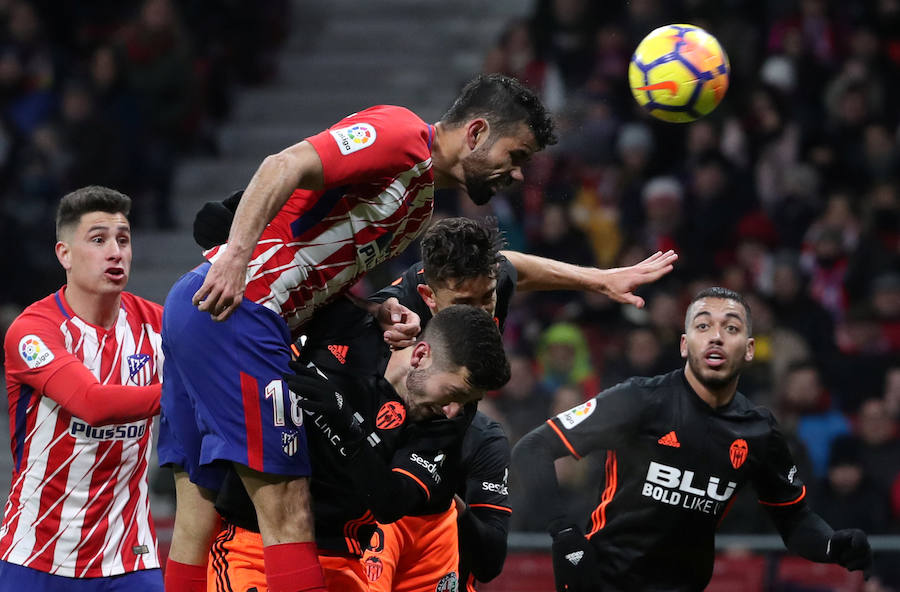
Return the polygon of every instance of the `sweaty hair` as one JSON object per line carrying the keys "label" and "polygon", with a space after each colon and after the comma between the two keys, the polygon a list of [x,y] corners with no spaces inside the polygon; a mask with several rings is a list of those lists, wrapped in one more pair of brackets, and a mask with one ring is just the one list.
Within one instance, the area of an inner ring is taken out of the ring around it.
{"label": "sweaty hair", "polygon": [[440,285],[453,286],[464,280],[477,277],[496,277],[497,267],[501,259],[499,250],[504,244],[496,224],[496,219],[490,218],[479,221],[461,217],[459,218],[445,218],[434,223],[423,235],[421,249],[425,281],[433,288]]}
{"label": "sweaty hair", "polygon": [[516,79],[498,74],[482,74],[467,83],[449,109],[441,119],[441,123],[450,128],[455,128],[474,118],[482,117],[488,121],[491,127],[491,137],[495,139],[504,135],[511,134],[520,123],[525,123],[533,133],[539,150],[556,143],[557,139],[554,133],[554,124],[548,111],[534,92],[523,85]]}
{"label": "sweaty hair", "polygon": [[115,190],[102,186],[92,185],[78,189],[67,194],[61,199],[56,212],[56,232],[58,241],[63,230],[67,228],[78,224],[84,214],[95,212],[120,213],[127,217],[130,211],[132,201],[129,197]]}
{"label": "sweaty hair", "polygon": [[688,307],[685,317],[685,328],[686,332],[690,321],[688,317],[692,305],[699,300],[706,298],[711,298],[727,300],[732,300],[738,303],[744,308],[746,316],[746,324],[748,336],[752,335],[752,323],[751,310],[750,306],[743,296],[737,292],[723,287],[710,287],[699,292],[693,297]]}
{"label": "sweaty hair", "polygon": [[435,314],[426,327],[422,340],[430,344],[442,369],[465,367],[469,370],[468,383],[475,388],[485,390],[496,390],[505,385],[510,378],[510,368],[499,331],[492,317],[482,309],[468,305],[452,305]]}

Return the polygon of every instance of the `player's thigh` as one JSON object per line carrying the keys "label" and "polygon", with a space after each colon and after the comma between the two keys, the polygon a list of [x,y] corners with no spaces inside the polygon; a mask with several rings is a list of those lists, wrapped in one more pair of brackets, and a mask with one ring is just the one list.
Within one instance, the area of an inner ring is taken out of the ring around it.
{"label": "player's thigh", "polygon": [[245,299],[226,322],[214,322],[208,313],[200,312],[190,303],[190,296],[203,281],[198,275],[186,283],[178,294],[175,287],[166,302],[172,309],[164,326],[168,355],[176,359],[184,387],[193,405],[195,418],[201,437],[199,464],[205,466],[221,461],[235,462],[261,472],[285,475],[305,476],[309,474],[309,464],[306,452],[306,436],[302,426],[303,414],[283,380],[283,375],[290,372],[290,336],[285,322],[275,312]]}
{"label": "player's thigh", "polygon": [[370,592],[391,592],[397,566],[398,559],[402,550],[402,537],[395,522],[391,524],[379,524],[372,536],[369,544],[363,555],[362,562]]}
{"label": "player's thigh", "polygon": [[455,507],[451,506],[445,513],[427,516],[402,518],[399,522],[404,528],[404,543],[399,556],[392,589],[393,592],[413,592],[456,591],[458,586],[458,532],[456,523],[457,515]]}
{"label": "player's thigh", "polygon": [[218,534],[210,550],[207,568],[207,592],[247,592],[255,588],[259,592],[266,592],[267,588],[265,573],[262,539],[259,534],[228,525]]}

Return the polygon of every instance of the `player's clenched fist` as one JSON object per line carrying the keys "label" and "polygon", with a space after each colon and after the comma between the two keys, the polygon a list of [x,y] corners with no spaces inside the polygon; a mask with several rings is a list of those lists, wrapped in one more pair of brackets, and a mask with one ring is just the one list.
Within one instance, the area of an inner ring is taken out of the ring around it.
{"label": "player's clenched fist", "polygon": [[552,557],[556,588],[557,592],[590,592],[598,589],[599,580],[596,575],[598,567],[598,563],[595,549],[585,537],[581,530],[574,526],[569,526],[553,534]]}
{"label": "player's clenched fist", "polygon": [[872,566],[872,552],[865,533],[858,529],[845,529],[835,531],[828,543],[827,553],[830,560],[852,571],[861,570],[867,571]]}

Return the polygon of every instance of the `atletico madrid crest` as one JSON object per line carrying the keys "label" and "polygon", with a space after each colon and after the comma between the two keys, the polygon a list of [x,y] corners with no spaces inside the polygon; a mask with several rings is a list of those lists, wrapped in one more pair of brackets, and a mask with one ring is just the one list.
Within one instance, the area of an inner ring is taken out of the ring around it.
{"label": "atletico madrid crest", "polygon": [[743,439],[737,439],[730,445],[730,459],[733,466],[736,469],[740,468],[744,463],[748,454],[748,443]]}

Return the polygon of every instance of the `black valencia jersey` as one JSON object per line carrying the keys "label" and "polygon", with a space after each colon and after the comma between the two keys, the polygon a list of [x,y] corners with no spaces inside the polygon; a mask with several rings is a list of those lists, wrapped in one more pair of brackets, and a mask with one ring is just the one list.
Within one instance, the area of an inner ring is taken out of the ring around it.
{"label": "black valencia jersey", "polygon": [[[307,339],[300,356],[300,361],[313,363],[346,398],[349,405],[362,419],[361,426],[368,435],[368,442],[395,473],[406,476],[423,489],[428,503],[448,507],[452,499],[454,483],[459,479],[455,459],[459,458],[461,442],[455,450],[437,451],[419,447],[416,438],[410,436],[404,403],[383,375],[391,351],[382,338],[382,330],[372,317],[348,301],[342,299],[320,310],[307,327]],[[361,555],[375,529],[376,521],[362,494],[355,490],[351,476],[352,465],[346,461],[340,436],[330,425],[327,417],[318,413],[303,412],[312,469],[310,484],[317,547],[328,551]],[[240,480],[231,470],[216,500],[217,511],[227,520],[240,527],[258,531],[254,508]],[[439,491],[427,490],[426,483],[436,481],[444,484]]]}
{"label": "black valencia jersey", "polygon": [[702,590],[712,575],[715,529],[747,482],[752,485],[762,505],[787,506],[802,503],[807,493],[771,411],[754,405],[738,392],[728,405],[713,410],[690,387],[682,370],[651,378],[633,378],[604,391],[587,402],[549,419],[547,424],[574,457],[579,458],[595,450],[606,450],[605,485],[584,532],[597,550],[604,575],[604,590]]}

